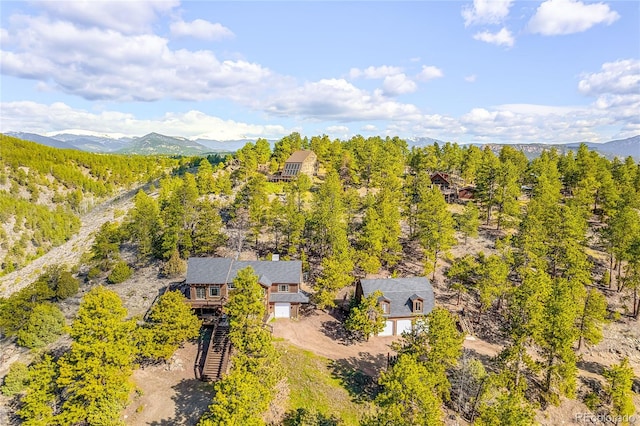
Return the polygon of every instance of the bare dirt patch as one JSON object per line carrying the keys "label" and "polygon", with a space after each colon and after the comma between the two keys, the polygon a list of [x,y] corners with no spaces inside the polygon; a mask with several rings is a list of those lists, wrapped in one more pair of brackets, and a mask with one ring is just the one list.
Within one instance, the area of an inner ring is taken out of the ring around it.
{"label": "bare dirt patch", "polygon": [[197,345],[193,343],[188,343],[178,350],[167,364],[155,365],[135,370],[132,378],[137,388],[132,396],[130,404],[123,414],[123,419],[126,424],[134,426],[143,425],[195,425],[212,401],[213,393],[213,388],[211,384],[203,382],[196,378],[194,369],[197,353]]}

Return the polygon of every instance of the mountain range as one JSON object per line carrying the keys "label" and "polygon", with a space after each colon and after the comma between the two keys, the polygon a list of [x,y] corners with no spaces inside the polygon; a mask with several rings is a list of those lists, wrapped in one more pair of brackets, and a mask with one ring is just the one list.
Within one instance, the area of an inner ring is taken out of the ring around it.
{"label": "mountain range", "polygon": [[[63,133],[46,136],[33,133],[13,132],[7,132],[7,135],[53,147],[65,149],[75,149],[94,152],[152,155],[156,154],[175,155],[201,155],[211,153],[227,153],[236,151],[249,142],[256,142],[252,139],[248,139],[224,141],[205,139],[198,139],[192,140],[182,137],[175,137],[163,135],[154,132],[140,137],[115,137],[104,135]],[[611,141],[604,143],[584,142],[588,147],[609,158],[617,157],[624,158],[630,155],[636,161],[640,161],[640,135],[625,139]],[[514,148],[522,151],[530,158],[538,156],[542,151],[555,148],[562,154],[570,150],[576,151],[581,143],[533,144],[509,144]],[[423,147],[435,143],[443,145],[444,141],[426,137],[406,138],[407,143],[411,146]],[[503,144],[486,144],[495,152],[499,151]]]}

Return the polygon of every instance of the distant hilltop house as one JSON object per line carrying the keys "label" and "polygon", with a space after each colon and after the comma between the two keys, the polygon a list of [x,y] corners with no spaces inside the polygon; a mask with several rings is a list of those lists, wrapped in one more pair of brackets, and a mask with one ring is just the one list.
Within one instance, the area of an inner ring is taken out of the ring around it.
{"label": "distant hilltop house", "polygon": [[298,150],[291,154],[291,155],[286,161],[282,171],[273,175],[271,179],[273,181],[287,181],[295,179],[300,173],[305,174],[311,177],[317,174],[318,165],[317,160],[317,156],[312,150]]}
{"label": "distant hilltop house", "polygon": [[265,300],[265,306],[269,315],[278,318],[297,318],[300,306],[309,302],[309,298],[299,290],[302,283],[302,261],[242,261],[226,258],[209,258],[188,258],[186,282],[188,301],[201,317],[214,317],[219,316],[228,300],[229,294],[238,271],[251,266],[258,277],[258,281],[264,290]]}
{"label": "distant hilltop house", "polygon": [[378,290],[382,292],[382,296],[378,300],[383,312],[386,321],[384,330],[377,335],[382,336],[400,335],[406,331],[411,331],[413,322],[417,316],[429,314],[433,310],[435,302],[432,286],[426,277],[409,277],[405,278],[371,279],[362,279],[357,283],[355,296],[358,300],[371,294]]}

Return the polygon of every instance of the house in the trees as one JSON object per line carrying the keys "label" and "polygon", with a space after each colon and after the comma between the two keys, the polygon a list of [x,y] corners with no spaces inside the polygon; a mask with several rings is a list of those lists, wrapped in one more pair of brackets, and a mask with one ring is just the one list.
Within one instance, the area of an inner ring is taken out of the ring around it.
{"label": "house in the trees", "polygon": [[465,186],[459,189],[458,188],[457,199],[462,202],[473,200],[475,198],[476,188],[472,186]]}
{"label": "house in the trees", "polygon": [[355,297],[359,299],[366,297],[378,290],[382,292],[382,296],[378,300],[383,312],[386,321],[384,330],[378,335],[383,336],[400,335],[405,331],[410,331],[414,320],[418,316],[429,314],[433,310],[435,301],[432,287],[427,277],[409,277],[405,278],[371,279],[362,279],[357,283]]}
{"label": "house in the trees", "polygon": [[294,179],[301,174],[305,174],[311,177],[317,174],[318,164],[316,154],[310,150],[298,150],[291,154],[291,155],[286,161],[283,170],[271,177],[271,180],[276,181],[289,181]]}
{"label": "house in the trees", "polygon": [[223,312],[223,308],[227,301],[237,272],[249,266],[252,267],[264,292],[264,301],[268,314],[280,318],[297,318],[301,305],[309,302],[308,297],[299,290],[302,283],[302,261],[242,261],[226,258],[212,258],[188,258],[186,283],[188,301],[197,313],[203,317],[217,316]]}
{"label": "house in the trees", "polygon": [[438,187],[440,191],[444,196],[447,202],[451,202],[455,198],[456,194],[455,187],[452,177],[448,173],[440,172],[436,172],[430,175],[430,179],[432,184]]}
{"label": "house in the trees", "polygon": [[441,191],[449,189],[452,185],[451,179],[448,173],[438,172],[434,172],[436,173],[431,174],[430,179],[433,185],[436,185]]}

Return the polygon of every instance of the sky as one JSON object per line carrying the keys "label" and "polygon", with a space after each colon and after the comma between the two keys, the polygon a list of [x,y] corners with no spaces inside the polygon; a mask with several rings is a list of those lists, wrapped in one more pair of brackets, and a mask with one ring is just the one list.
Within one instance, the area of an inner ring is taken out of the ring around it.
{"label": "sky", "polygon": [[640,135],[640,1],[553,0],[535,1],[491,0],[451,1],[277,1],[40,1],[18,2],[0,1],[0,132],[18,131],[52,135],[65,132],[119,136],[140,136],[152,132],[195,139],[278,139],[295,131],[304,136],[324,135],[343,140],[355,135],[372,136],[426,137],[461,143],[533,143],[600,142]]}

